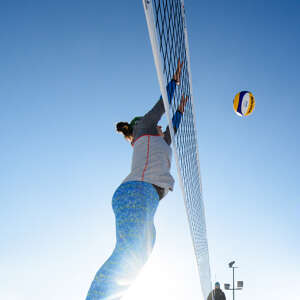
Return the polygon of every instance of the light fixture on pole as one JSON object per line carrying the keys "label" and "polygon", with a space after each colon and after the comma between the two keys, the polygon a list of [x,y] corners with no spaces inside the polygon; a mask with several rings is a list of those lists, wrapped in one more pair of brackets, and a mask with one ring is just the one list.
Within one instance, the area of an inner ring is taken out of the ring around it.
{"label": "light fixture on pole", "polygon": [[234,267],[235,261],[232,261],[228,264],[230,269],[231,267],[233,271],[233,286],[234,287],[230,288],[230,284],[226,283],[224,285],[224,289],[227,290],[232,290],[233,292],[233,300],[235,300],[235,290],[241,290],[243,287],[243,281],[237,281],[237,287],[235,287],[235,278],[234,269],[239,267]]}

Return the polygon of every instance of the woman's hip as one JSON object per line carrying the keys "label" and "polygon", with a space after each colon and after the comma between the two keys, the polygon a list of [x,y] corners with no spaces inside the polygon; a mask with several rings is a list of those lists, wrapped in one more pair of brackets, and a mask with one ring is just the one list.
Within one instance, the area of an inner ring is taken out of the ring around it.
{"label": "woman's hip", "polygon": [[112,204],[114,211],[116,214],[120,211],[125,212],[129,210],[146,210],[148,214],[154,214],[158,205],[159,201],[159,196],[156,190],[151,183],[140,181],[129,181],[123,183],[118,187],[113,196],[112,200]]}

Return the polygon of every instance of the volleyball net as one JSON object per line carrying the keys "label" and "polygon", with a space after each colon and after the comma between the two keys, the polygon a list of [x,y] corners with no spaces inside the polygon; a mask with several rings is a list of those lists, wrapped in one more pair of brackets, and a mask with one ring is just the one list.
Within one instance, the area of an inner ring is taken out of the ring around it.
{"label": "volleyball net", "polygon": [[[180,0],[143,0],[144,7],[151,44],[160,87],[164,102],[167,117],[171,133],[178,174],[184,200],[199,273],[200,283],[203,295],[203,299],[206,300],[208,295],[211,290],[211,278],[204,206],[202,195],[202,190],[197,137],[195,123],[195,116],[193,104],[192,86],[187,32],[185,20],[184,1]],[[170,82],[177,68],[178,59],[183,63],[181,74],[180,85],[178,85],[170,104],[168,100],[167,82]],[[175,135],[172,123],[172,116],[175,114],[180,102],[182,95],[188,98],[179,128]]]}

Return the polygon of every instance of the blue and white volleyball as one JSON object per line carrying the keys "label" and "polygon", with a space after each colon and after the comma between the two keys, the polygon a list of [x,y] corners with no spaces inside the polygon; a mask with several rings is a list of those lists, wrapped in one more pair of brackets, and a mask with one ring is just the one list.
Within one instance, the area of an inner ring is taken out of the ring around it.
{"label": "blue and white volleyball", "polygon": [[248,91],[242,91],[237,94],[236,95],[233,101],[233,107],[236,114],[242,117],[243,116],[249,116],[254,111],[255,105],[255,101],[254,97],[252,93]]}

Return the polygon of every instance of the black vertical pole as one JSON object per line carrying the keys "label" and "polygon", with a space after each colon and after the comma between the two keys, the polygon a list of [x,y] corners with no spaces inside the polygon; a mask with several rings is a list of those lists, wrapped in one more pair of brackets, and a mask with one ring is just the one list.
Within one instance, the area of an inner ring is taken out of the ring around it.
{"label": "black vertical pole", "polygon": [[235,300],[235,299],[234,295],[235,297],[234,293],[235,289],[235,285],[234,282],[235,284],[234,273],[234,269],[235,269],[233,266],[233,300]]}

